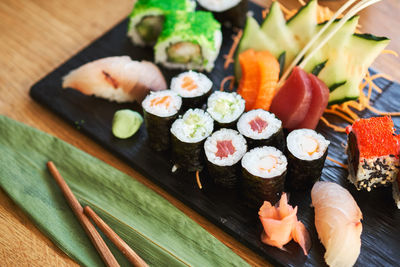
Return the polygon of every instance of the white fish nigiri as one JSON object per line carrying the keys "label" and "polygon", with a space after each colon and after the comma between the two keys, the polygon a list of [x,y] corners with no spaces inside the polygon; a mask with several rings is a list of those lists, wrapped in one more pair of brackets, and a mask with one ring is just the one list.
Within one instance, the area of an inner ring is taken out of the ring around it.
{"label": "white fish nigiri", "polygon": [[324,257],[327,264],[331,266],[345,267],[354,265],[360,253],[362,225],[360,221],[362,218],[362,214],[355,200],[347,190],[336,183],[326,182],[317,182],[313,187],[311,192],[312,204],[315,209],[315,224],[319,238],[326,250]]}
{"label": "white fish nigiri", "polygon": [[120,102],[131,102],[136,101],[141,102],[150,90],[154,91],[167,89],[166,82],[159,68],[153,63],[145,61],[134,61],[128,56],[120,56],[118,57],[109,57],[96,60],[85,64],[71,72],[63,78],[63,88],[73,88],[87,95],[93,95],[113,101]]}

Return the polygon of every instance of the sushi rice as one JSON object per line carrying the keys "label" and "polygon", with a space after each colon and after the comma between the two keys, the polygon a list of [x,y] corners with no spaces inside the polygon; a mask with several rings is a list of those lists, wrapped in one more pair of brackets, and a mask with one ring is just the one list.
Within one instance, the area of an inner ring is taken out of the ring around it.
{"label": "sushi rice", "polygon": [[[171,89],[181,96],[185,98],[189,98],[201,96],[208,93],[211,89],[213,85],[210,79],[204,74],[193,71],[189,71],[180,74],[172,79],[171,84]],[[191,87],[185,87],[184,84],[189,84]]]}
{"label": "sushi rice", "polygon": [[229,123],[237,120],[244,111],[245,107],[245,100],[241,96],[236,93],[230,93],[226,92],[216,91],[208,98],[207,107],[208,105],[207,111],[211,116],[215,120],[220,123]]}
{"label": "sushi rice", "polygon": [[[231,166],[237,163],[243,156],[247,152],[247,147],[245,138],[236,131],[231,129],[222,129],[217,131],[208,137],[204,145],[205,153],[208,161],[215,165],[220,166]],[[221,157],[217,155],[219,151],[218,142],[229,142],[232,147],[234,151],[233,153],[227,153],[227,156]]]}
{"label": "sushi rice", "polygon": [[216,12],[222,12],[232,8],[233,7],[237,5],[242,1],[240,0],[198,0],[198,1],[200,5],[208,10]]}
{"label": "sushi rice", "polygon": [[146,97],[142,103],[142,106],[145,111],[159,117],[167,117],[177,114],[182,104],[182,100],[180,96],[176,92],[169,90],[162,90],[164,91],[152,92]]}
{"label": "sushi rice", "polygon": [[251,174],[255,176],[268,179],[282,175],[286,170],[287,164],[287,160],[283,153],[277,149],[273,147],[266,147],[261,147],[255,148],[251,150],[244,155],[242,159],[242,167],[248,171]]}
{"label": "sushi rice", "polygon": [[309,129],[299,129],[293,131],[288,135],[287,140],[287,146],[289,151],[297,158],[303,160],[309,160],[307,161],[315,160],[321,158],[324,154],[330,143],[329,141],[324,138],[321,134],[319,134],[313,130]]}

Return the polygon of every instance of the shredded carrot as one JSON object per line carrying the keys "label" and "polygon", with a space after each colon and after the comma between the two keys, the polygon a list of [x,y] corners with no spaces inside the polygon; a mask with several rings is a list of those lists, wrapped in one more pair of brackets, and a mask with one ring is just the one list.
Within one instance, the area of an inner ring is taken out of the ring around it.
{"label": "shredded carrot", "polygon": [[202,189],[202,186],[199,175],[199,171],[197,169],[196,174],[196,179],[199,189]]}
{"label": "shredded carrot", "polygon": [[232,36],[233,42],[231,47],[227,55],[224,55],[225,60],[224,65],[224,69],[227,69],[231,63],[234,63],[233,57],[234,55],[234,53],[239,43],[243,33],[243,30],[240,30],[237,34]]}
{"label": "shredded carrot", "polygon": [[335,131],[340,132],[346,132],[346,129],[342,127],[329,123],[327,119],[323,117],[321,117],[321,121],[323,121],[327,126],[331,128]]}
{"label": "shredded carrot", "polygon": [[380,53],[383,54],[389,54],[393,55],[397,57],[399,56],[398,53],[392,50],[384,50]]}
{"label": "shredded carrot", "polygon": [[348,169],[348,165],[342,163],[328,156],[325,158],[335,163],[341,167],[347,169]]}
{"label": "shredded carrot", "polygon": [[220,91],[224,91],[224,86],[227,81],[230,81],[228,89],[230,90],[228,91],[232,91],[233,90],[235,77],[232,75],[225,77],[221,82],[220,87]]}
{"label": "shredded carrot", "polygon": [[262,11],[262,18],[265,19],[269,11],[269,9],[267,8],[263,10]]}
{"label": "shredded carrot", "polygon": [[343,119],[352,124],[355,120],[351,118],[348,117],[342,113],[335,110],[327,109],[324,112],[326,113],[335,115]]}

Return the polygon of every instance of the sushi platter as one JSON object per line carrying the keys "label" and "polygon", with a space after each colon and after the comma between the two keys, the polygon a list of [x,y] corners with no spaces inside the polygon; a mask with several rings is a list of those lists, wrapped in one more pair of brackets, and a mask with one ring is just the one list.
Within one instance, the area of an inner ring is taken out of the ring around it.
{"label": "sushi platter", "polygon": [[[183,134],[189,117],[198,116],[206,125],[203,130],[217,140],[222,136],[229,136],[234,139],[240,157],[250,165],[257,153],[269,153],[278,159],[279,164],[287,164],[286,159],[278,149],[284,151],[285,144],[282,127],[274,133],[278,140],[274,148],[262,151],[256,148],[245,154],[247,141],[248,148],[259,147],[258,140],[252,139],[239,129],[242,135],[238,136],[236,131],[225,129],[213,132],[213,118],[217,123],[217,129],[232,127],[226,122],[217,120],[212,111],[199,109],[189,110],[184,115],[179,112],[179,108],[188,104],[173,91],[166,90],[146,96],[143,92],[133,103],[118,103],[122,96],[114,93],[112,102],[83,94],[77,90],[69,89],[72,85],[65,76],[85,63],[107,57],[129,56],[132,60],[143,60],[158,63],[163,63],[165,56],[158,51],[154,53],[152,48],[132,44],[130,38],[143,42],[136,33],[127,33],[129,18],[124,20],[35,84],[30,91],[31,97],[63,118],[78,130],[84,133],[129,164],[136,170],[242,243],[275,265],[290,266],[326,266],[324,258],[325,250],[319,239],[314,223],[314,210],[311,206],[310,190],[291,191],[288,195],[290,205],[298,207],[297,219],[303,223],[310,236],[311,248],[305,256],[302,248],[292,241],[285,245],[283,250],[264,244],[260,238],[263,228],[258,215],[259,203],[255,206],[246,202],[258,194],[257,186],[249,185],[241,187],[226,169],[214,167],[217,161],[210,152],[214,149],[210,138],[204,144],[205,154],[211,166],[201,169],[196,161],[198,147],[187,144]],[[400,213],[393,201],[391,187],[381,187],[370,191],[359,191],[347,179],[348,171],[331,161],[324,161],[327,156],[339,162],[348,162],[344,147],[347,143],[347,135],[333,130],[320,121],[316,129],[315,139],[321,144],[314,149],[323,149],[312,165],[305,164],[295,156],[289,143],[288,163],[297,166],[290,171],[301,179],[308,179],[301,172],[314,173],[313,184],[319,177],[322,169],[320,180],[334,182],[348,190],[362,211],[361,251],[355,266],[396,266],[400,261]],[[219,54],[207,54],[210,58],[201,66],[195,61],[188,66],[212,71],[203,73],[213,82],[201,101],[205,103],[208,97],[208,107],[215,105],[213,99],[224,93],[211,93],[219,90],[221,82],[228,76],[238,71],[234,63],[227,66],[225,56],[229,54],[237,32],[233,27],[221,26],[222,38],[215,34],[207,40],[221,45]],[[382,94],[372,93],[371,102],[376,109],[389,111],[400,111],[400,84],[381,77],[374,81],[382,90]],[[125,136],[124,132],[111,130],[114,114],[120,109],[129,109],[138,113],[135,118],[141,122],[143,117],[148,129],[143,124],[131,138],[120,139],[115,136]],[[160,71],[166,80],[157,80],[157,86],[165,90],[175,79],[188,80],[186,86],[191,86],[191,82],[202,80],[201,74],[189,73],[189,77],[180,77],[181,70],[169,68],[174,64],[159,64]],[[154,102],[172,99],[174,108],[168,110],[168,123],[155,119],[151,109]],[[250,2],[247,6],[257,24],[263,21],[263,8]],[[160,51],[175,49],[176,59],[183,59],[176,47],[165,48],[172,36],[161,36]],[[170,129],[172,123],[172,148],[159,133]],[[158,70],[147,64],[148,81],[158,76]],[[181,19],[196,22],[199,18],[189,18],[190,14],[178,14],[186,18],[175,18],[165,24]],[[358,113],[360,117],[365,118],[377,115],[366,109]],[[243,99],[235,94],[238,105],[242,110],[238,116],[242,114],[245,107]],[[256,109],[246,114],[254,113],[256,118],[268,116]],[[333,123],[344,127],[348,124],[337,118],[332,118]],[[283,189],[284,182],[278,175],[277,182],[272,185]],[[115,86],[117,82],[103,70],[104,77]],[[292,131],[287,140],[297,141],[296,131]],[[393,117],[394,127],[400,127],[400,118]],[[245,174],[249,180],[253,179],[249,166]],[[218,181],[213,179],[216,175],[227,176]],[[199,13],[204,21],[209,19],[205,13]],[[277,195],[263,197],[277,201]],[[186,45],[188,50],[196,51],[196,47]],[[290,184],[295,188],[306,183]],[[237,150],[226,147],[229,154]],[[375,70],[369,69],[370,75],[377,74]],[[199,40],[205,47],[208,41]],[[246,119],[243,115],[238,124],[238,129],[242,120]],[[173,31],[179,36],[179,27]],[[214,65],[211,58],[217,55]],[[382,38],[375,42],[387,42]],[[286,169],[278,174],[286,174]],[[191,9],[189,5],[182,9]],[[246,17],[237,17],[242,21]],[[257,54],[261,57],[270,55]],[[297,121],[303,126],[304,121]],[[350,20],[349,25],[355,21]]]}

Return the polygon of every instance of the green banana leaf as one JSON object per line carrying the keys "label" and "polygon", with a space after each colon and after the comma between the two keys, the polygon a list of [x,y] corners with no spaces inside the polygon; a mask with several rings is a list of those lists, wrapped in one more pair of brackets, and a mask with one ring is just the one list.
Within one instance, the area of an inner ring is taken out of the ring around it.
{"label": "green banana leaf", "polygon": [[[57,185],[46,168],[46,162],[52,160],[82,205],[90,205],[150,266],[247,266],[246,262],[197,224],[163,198],[139,182],[99,160],[56,138],[3,116],[0,116],[0,185],[15,203],[33,220],[37,227],[53,241],[64,252],[79,263],[86,266],[103,266],[101,259],[73,214]],[[105,238],[114,255],[122,266],[130,265],[118,250]]]}

